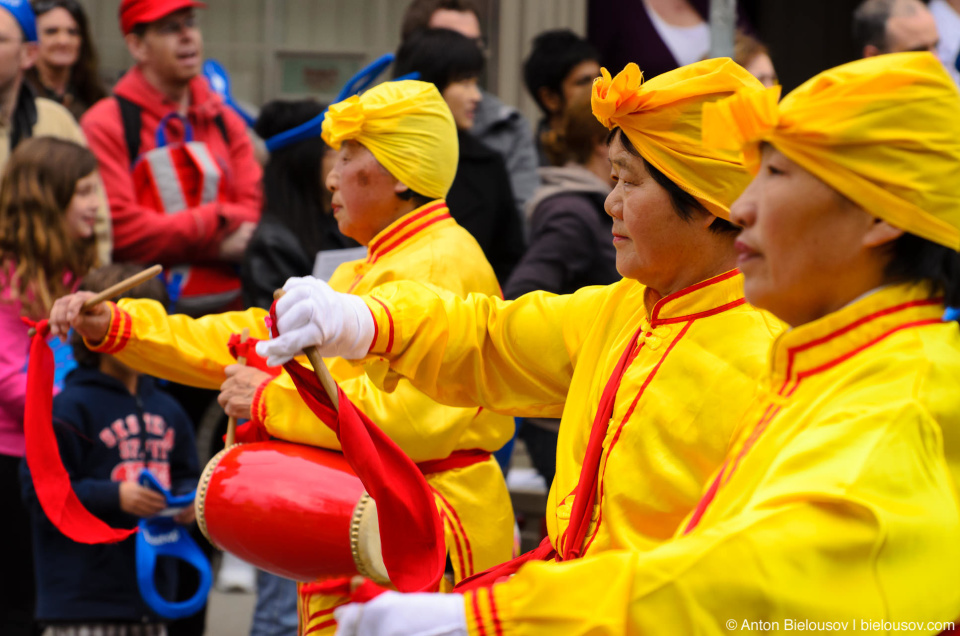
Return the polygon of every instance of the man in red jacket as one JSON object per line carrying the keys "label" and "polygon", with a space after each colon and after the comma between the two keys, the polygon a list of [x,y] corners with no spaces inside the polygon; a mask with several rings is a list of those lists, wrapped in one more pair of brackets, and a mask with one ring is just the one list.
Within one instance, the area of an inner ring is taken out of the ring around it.
{"label": "man in red jacket", "polygon": [[261,213],[261,173],[243,122],[212,92],[200,74],[203,60],[203,40],[193,10],[205,4],[188,0],[122,0],[119,11],[121,28],[136,65],[118,81],[112,97],[99,101],[84,117],[81,125],[98,160],[110,205],[114,229],[114,259],[167,265],[172,294],[179,297],[178,310],[197,315],[239,307],[239,279],[235,266],[241,259]]}

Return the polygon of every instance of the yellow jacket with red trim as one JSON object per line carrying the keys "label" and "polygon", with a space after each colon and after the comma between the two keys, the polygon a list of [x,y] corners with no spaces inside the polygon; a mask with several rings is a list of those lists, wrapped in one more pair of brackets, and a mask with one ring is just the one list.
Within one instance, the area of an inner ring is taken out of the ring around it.
{"label": "yellow jacket with red trim", "polygon": [[562,417],[558,442],[556,477],[549,495],[546,521],[552,545],[563,551],[574,497],[592,425],[604,387],[625,348],[631,345],[640,325],[639,352],[624,374],[604,440],[593,521],[585,539],[586,555],[615,549],[646,550],[669,538],[697,502],[704,483],[723,460],[735,428],[753,396],[769,347],[782,325],[771,317],[745,304],[741,274],[732,271],[659,300],[648,314],[644,300],[647,290],[636,281],[624,280],[611,286],[586,288],[565,297],[537,291],[510,302],[472,295],[465,300],[424,285],[401,283],[382,286],[366,297],[381,334],[365,364],[370,374],[389,387],[402,375],[429,394],[449,404],[475,405],[518,416]]}
{"label": "yellow jacket with red trim", "polygon": [[652,550],[615,550],[564,563],[535,563],[524,567],[511,580],[464,595],[471,634],[724,634],[747,630],[834,629],[937,633],[960,615],[960,588],[955,584],[960,562],[960,509],[957,486],[960,475],[960,334],[957,324],[940,322],[945,307],[922,288],[900,285],[879,290],[824,318],[784,333],[776,342],[760,396],[745,416],[742,430],[694,513],[683,523],[675,538]]}
{"label": "yellow jacket with red trim", "polygon": [[[461,298],[470,294],[499,295],[499,284],[475,240],[449,216],[445,203],[436,200],[404,216],[384,230],[369,244],[369,258],[340,266],[330,282],[337,291],[361,293],[389,280],[425,280]],[[249,327],[252,338],[269,339],[262,308],[194,319],[178,315],[170,316],[154,301],[121,299],[106,339],[92,349],[115,354],[119,360],[142,372],[199,387],[218,388],[225,378],[222,368],[235,362],[225,347],[230,335]],[[459,450],[497,450],[513,436],[513,419],[477,407],[461,408],[440,405],[404,381],[389,394],[376,388],[360,368],[339,359],[327,359],[330,372],[352,401],[390,436],[416,462],[442,459]],[[435,489],[457,580],[509,559],[513,549],[513,513],[500,468],[492,458],[471,466],[426,476]],[[290,441],[339,450],[337,437],[304,405],[286,372],[259,387],[253,403],[253,414],[273,436]],[[379,333],[376,341],[388,346],[390,333]]]}

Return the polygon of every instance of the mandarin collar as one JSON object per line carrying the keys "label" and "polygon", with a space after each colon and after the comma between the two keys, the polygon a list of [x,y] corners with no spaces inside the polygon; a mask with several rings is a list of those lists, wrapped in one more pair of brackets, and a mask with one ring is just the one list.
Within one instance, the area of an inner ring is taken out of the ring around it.
{"label": "mandarin collar", "polygon": [[899,284],[878,289],[819,319],[786,331],[777,338],[770,353],[769,390],[782,397],[790,397],[804,379],[825,371],[903,329],[942,322],[944,311],[943,298],[930,298],[929,287],[923,284]]}
{"label": "mandarin collar", "polygon": [[741,305],[745,304],[743,276],[737,268],[695,284],[664,297],[657,302],[649,313],[648,319],[652,327],[688,321],[713,315]]}
{"label": "mandarin collar", "polygon": [[386,227],[369,242],[367,262],[372,263],[404,244],[427,228],[440,221],[451,218],[446,202],[441,199],[436,199],[404,215]]}

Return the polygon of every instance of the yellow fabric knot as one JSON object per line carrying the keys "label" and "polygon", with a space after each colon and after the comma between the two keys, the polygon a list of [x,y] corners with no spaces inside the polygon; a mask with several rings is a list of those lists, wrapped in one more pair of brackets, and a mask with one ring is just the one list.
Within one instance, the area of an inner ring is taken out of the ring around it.
{"label": "yellow fabric knot", "polygon": [[330,106],[323,125],[323,137],[327,144],[335,150],[339,150],[343,141],[356,138],[362,133],[364,121],[364,108],[359,96],[355,95]]}
{"label": "yellow fabric knot", "polygon": [[778,125],[780,119],[779,104],[781,93],[781,87],[777,86],[770,88],[752,88],[739,91],[730,97],[704,106],[703,117],[703,142],[706,147],[743,151],[745,166],[755,174],[760,168],[760,145]]}
{"label": "yellow fabric knot", "polygon": [[729,149],[717,148],[705,149],[702,143],[702,114],[704,105],[727,97],[744,88],[763,88],[759,81],[730,59],[722,58],[703,61],[674,70],[645,81],[638,65],[631,63],[614,77],[604,68],[592,89],[592,105],[595,116],[607,129],[619,128],[641,156],[679,187],[699,200],[710,213],[728,220],[729,207],[750,182],[750,173],[743,167],[741,148]]}

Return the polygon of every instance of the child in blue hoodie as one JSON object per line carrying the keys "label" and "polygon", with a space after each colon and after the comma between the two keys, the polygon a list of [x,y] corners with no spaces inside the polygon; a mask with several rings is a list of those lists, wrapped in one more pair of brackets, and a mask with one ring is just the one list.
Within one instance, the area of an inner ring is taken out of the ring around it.
{"label": "child in blue hoodie", "polygon": [[[67,376],[63,391],[53,399],[53,420],[62,459],[79,500],[94,514],[115,528],[133,528],[142,517],[151,517],[167,507],[162,494],[136,483],[143,468],[150,470],[162,485],[176,495],[195,490],[199,475],[198,458],[191,422],[178,403],[158,388],[153,378],[141,375],[107,355],[91,353],[78,337],[72,342],[79,367]],[[21,465],[24,499],[31,511],[37,583],[37,622],[47,626],[47,635],[87,633],[95,634],[161,636],[166,633],[163,621],[142,600],[137,583],[135,563],[135,536],[115,544],[89,545],[73,542],[52,525],[39,505],[26,462]],[[80,289],[98,292],[140,271],[139,266],[112,264],[89,273]],[[172,600],[176,589],[176,562],[162,558],[157,565],[156,586],[161,595]],[[126,293],[128,297],[154,299],[166,305],[166,291],[160,279],[153,279]],[[187,507],[175,519],[182,524],[194,523],[194,507]]]}

